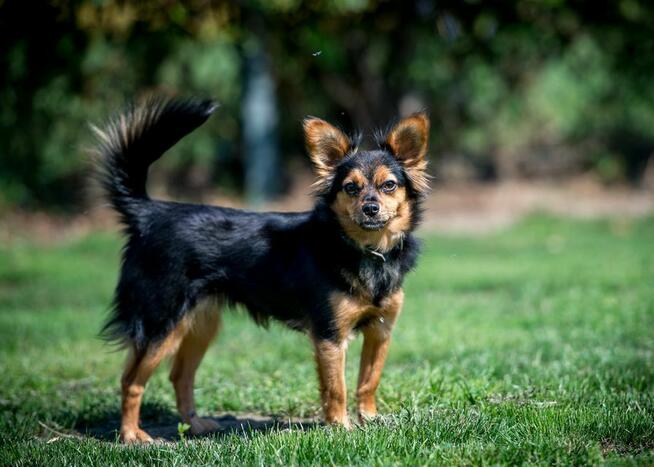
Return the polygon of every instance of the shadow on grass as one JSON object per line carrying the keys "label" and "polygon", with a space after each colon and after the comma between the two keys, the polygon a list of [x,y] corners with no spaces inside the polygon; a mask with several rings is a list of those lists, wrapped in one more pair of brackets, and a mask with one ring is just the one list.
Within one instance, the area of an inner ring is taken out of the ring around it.
{"label": "shadow on grass", "polygon": [[[209,437],[220,437],[234,434],[242,436],[255,432],[287,431],[285,430],[304,431],[323,425],[314,419],[285,418],[280,416],[268,416],[252,413],[242,413],[240,414],[224,414],[206,417],[218,423],[219,428],[212,432],[197,436],[185,435],[190,439],[197,439]],[[171,442],[180,441],[180,436],[178,430],[179,419],[176,413],[156,404],[152,405],[144,404],[141,428],[148,432],[156,441]],[[82,436],[108,442],[117,442],[120,423],[120,414],[116,412],[86,423],[81,423],[76,426],[76,431]]]}

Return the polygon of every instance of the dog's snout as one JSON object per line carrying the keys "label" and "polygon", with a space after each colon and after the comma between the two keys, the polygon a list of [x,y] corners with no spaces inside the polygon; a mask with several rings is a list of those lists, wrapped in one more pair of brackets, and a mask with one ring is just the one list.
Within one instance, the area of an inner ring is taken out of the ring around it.
{"label": "dog's snout", "polygon": [[379,213],[380,207],[378,203],[367,203],[363,205],[362,209],[365,215],[369,216],[370,217],[377,215]]}

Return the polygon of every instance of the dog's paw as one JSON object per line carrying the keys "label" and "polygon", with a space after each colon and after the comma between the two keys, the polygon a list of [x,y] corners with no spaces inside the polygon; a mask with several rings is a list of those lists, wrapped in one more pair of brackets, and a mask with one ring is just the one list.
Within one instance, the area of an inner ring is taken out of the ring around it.
{"label": "dog's paw", "polygon": [[366,411],[360,410],[358,413],[358,418],[359,424],[363,425],[377,417],[377,412],[375,411]]}
{"label": "dog's paw", "polygon": [[122,443],[129,444],[149,444],[154,442],[153,438],[149,434],[143,430],[136,428],[137,429],[121,430],[120,439]]}
{"label": "dog's paw", "polygon": [[335,427],[340,427],[345,429],[349,431],[352,430],[352,425],[349,419],[349,417],[345,416],[346,417],[333,418],[329,418],[325,420],[325,424]]}
{"label": "dog's paw", "polygon": [[189,432],[193,435],[199,435],[217,431],[220,427],[219,423],[214,420],[210,418],[203,418],[195,416],[191,419],[189,423],[191,427]]}
{"label": "dog's paw", "polygon": [[359,400],[357,409],[358,419],[359,423],[363,425],[367,422],[373,419],[377,416],[377,411],[376,404],[374,398],[368,398]]}

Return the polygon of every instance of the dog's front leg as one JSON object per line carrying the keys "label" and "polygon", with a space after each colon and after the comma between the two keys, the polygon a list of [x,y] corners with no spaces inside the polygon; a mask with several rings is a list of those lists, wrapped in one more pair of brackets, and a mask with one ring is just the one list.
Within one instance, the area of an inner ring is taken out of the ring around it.
{"label": "dog's front leg", "polygon": [[377,414],[375,394],[380,381],[383,368],[387,354],[390,341],[390,332],[381,330],[379,325],[372,325],[363,330],[364,339],[361,357],[358,383],[356,395],[357,395],[357,409],[359,422],[363,423],[368,419],[373,418]]}
{"label": "dog's front leg", "polygon": [[332,342],[331,340],[314,338],[315,356],[319,379],[322,405],[325,421],[330,424],[342,425],[349,429],[350,425],[347,413],[345,373],[345,366],[346,346],[346,342]]}
{"label": "dog's front leg", "polygon": [[375,394],[380,382],[382,372],[388,351],[392,329],[398,314],[400,313],[403,301],[403,294],[401,290],[389,298],[385,307],[381,310],[381,314],[377,317],[363,329],[364,340],[361,357],[357,391],[357,410],[360,424],[377,415]]}

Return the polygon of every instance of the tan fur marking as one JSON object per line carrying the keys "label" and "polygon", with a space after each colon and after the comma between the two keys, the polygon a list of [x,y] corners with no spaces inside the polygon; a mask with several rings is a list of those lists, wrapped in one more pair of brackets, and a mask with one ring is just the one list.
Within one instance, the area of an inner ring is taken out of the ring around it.
{"label": "tan fur marking", "polygon": [[388,351],[390,339],[386,338],[382,338],[373,331],[368,331],[364,330],[364,343],[362,349],[357,390],[357,409],[359,420],[362,424],[368,419],[373,418],[377,413],[375,394],[381,378],[382,371]]}
{"label": "tan fur marking", "polygon": [[330,296],[330,302],[331,308],[334,314],[336,327],[338,330],[339,339],[344,340],[348,337],[357,324],[365,319],[370,319],[373,324],[390,333],[391,328],[401,307],[403,293],[401,290],[383,299],[379,307],[373,306],[370,297],[358,296],[337,292]]}
{"label": "tan fur marking", "polygon": [[[393,205],[396,214],[386,227],[386,229],[391,237],[396,237],[408,231],[410,228],[412,214],[411,205],[406,198],[406,191],[404,187],[400,187],[393,194],[383,195],[393,199]],[[385,201],[386,203],[390,203],[389,201]]]}
{"label": "tan fur marking", "polygon": [[316,118],[306,118],[303,123],[306,146],[316,171],[317,179],[313,186],[318,190],[327,188],[332,181],[334,168],[337,164],[351,149],[351,141],[343,132],[323,120]]}
{"label": "tan fur marking", "polygon": [[217,428],[217,423],[189,415],[194,412],[193,381],[196,370],[210,342],[218,330],[220,318],[215,302],[208,302],[201,303],[178,324],[160,344],[147,349],[144,353],[137,355],[132,347],[121,381],[122,391],[122,415],[120,435],[123,442],[152,442],[152,438],[139,427],[140,408],[146,383],[164,358],[175,353],[175,358],[170,378],[175,388],[178,408],[183,421],[191,424],[191,432],[195,434]]}
{"label": "tan fur marking", "polygon": [[[341,293],[335,293],[329,298],[334,313],[339,336],[339,342],[346,342],[347,337],[358,323],[365,319],[368,323],[363,327],[364,341],[361,358],[357,392],[359,420],[363,421],[376,415],[375,393],[378,388],[390,341],[391,332],[397,318],[401,311],[404,298],[403,290],[399,290],[385,299],[379,307],[374,307],[368,299]],[[345,383],[332,375],[341,375],[341,369],[321,370],[319,362],[319,375],[322,387],[331,387],[334,398],[323,397],[323,406],[330,408],[325,410],[326,414],[342,413],[341,404],[345,406],[345,399],[341,400],[341,391],[345,393]],[[344,347],[329,342],[322,358],[324,366],[340,364],[341,354],[336,351],[343,348],[342,360],[344,361]]]}
{"label": "tan fur marking", "polygon": [[392,249],[403,237],[410,228],[411,218],[411,206],[406,196],[406,188],[398,187],[393,193],[387,193],[379,192],[380,206],[382,211],[390,219],[384,228],[376,231],[366,230],[360,227],[355,220],[356,214],[359,209],[360,200],[352,197],[343,192],[338,193],[334,202],[331,206],[346,234],[362,248],[370,247],[380,252],[384,253]]}
{"label": "tan fur marking", "polygon": [[195,404],[193,390],[195,374],[199,365],[211,342],[216,335],[220,327],[221,316],[213,303],[205,303],[201,308],[194,312],[193,324],[184,338],[175,356],[170,374],[170,379],[175,389],[177,405],[181,420],[190,425],[192,434],[199,434],[218,429],[219,425],[215,421],[198,417],[195,411]]}
{"label": "tan fur marking", "polygon": [[387,142],[396,158],[401,161],[404,165],[406,173],[416,190],[420,192],[427,192],[429,177],[426,172],[427,164],[426,156],[428,147],[429,129],[430,124],[427,116],[423,113],[418,113],[401,120],[391,131],[387,137]]}
{"label": "tan fur marking", "polygon": [[346,396],[345,371],[345,343],[337,344],[327,340],[314,339],[315,357],[318,372],[322,406],[325,420],[328,424],[339,424],[349,429],[350,425],[347,413]]}
{"label": "tan fur marking", "polygon": [[132,348],[121,382],[122,388],[122,417],[120,435],[123,442],[152,442],[152,438],[144,431],[139,428],[140,407],[146,383],[154,371],[164,358],[177,350],[189,326],[189,321],[186,319],[181,321],[165,339],[157,346],[149,349],[143,354],[137,355]]}
{"label": "tan fur marking", "polygon": [[376,187],[380,187],[385,182],[391,180],[397,182],[395,175],[391,171],[386,165],[382,165],[377,168],[373,177],[373,182]]}
{"label": "tan fur marking", "polygon": [[[363,174],[359,169],[353,169],[347,176],[344,180],[342,184],[344,186],[349,183],[355,183],[358,187],[362,187],[366,185],[367,181],[366,177]],[[356,200],[356,198],[349,198]]]}
{"label": "tan fur marking", "polygon": [[[380,326],[381,323],[374,321],[363,329],[364,341],[361,355],[359,375],[357,389],[357,405],[359,421],[363,423],[367,419],[374,417],[377,413],[375,396],[381,377],[390,342],[390,326]],[[386,306],[388,310],[387,314],[391,316],[391,327],[401,311],[405,293],[401,290],[390,297]]]}

